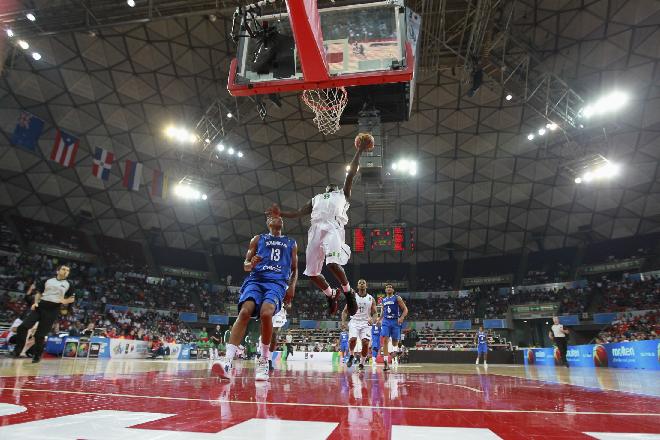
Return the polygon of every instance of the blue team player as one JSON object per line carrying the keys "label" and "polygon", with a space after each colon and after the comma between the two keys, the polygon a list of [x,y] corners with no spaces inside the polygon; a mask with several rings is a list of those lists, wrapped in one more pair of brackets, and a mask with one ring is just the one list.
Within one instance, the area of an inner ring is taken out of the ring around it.
{"label": "blue team player", "polygon": [[381,324],[377,322],[372,325],[371,330],[371,337],[372,359],[372,366],[375,366],[377,361],[377,357],[381,347]]}
{"label": "blue team player", "polygon": [[475,336],[475,342],[477,346],[477,356],[475,364],[479,365],[480,355],[483,354],[484,361],[484,365],[487,365],[488,341],[488,335],[484,330],[483,326],[480,326],[478,331]]}
{"label": "blue team player", "polygon": [[213,364],[212,371],[225,378],[231,378],[232,363],[250,320],[254,315],[260,320],[261,332],[260,350],[261,356],[256,372],[255,380],[262,381],[268,380],[269,374],[270,345],[273,331],[273,316],[282,309],[283,304],[290,304],[295,293],[295,286],[297,279],[297,246],[296,241],[282,234],[283,222],[280,216],[270,215],[267,219],[269,232],[255,236],[250,243],[244,263],[244,271],[250,273],[241,287],[239,302],[239,314],[232,328],[226,350],[226,357]]}
{"label": "blue team player", "polygon": [[347,331],[343,328],[340,334],[340,344],[339,348],[341,353],[341,361],[342,363],[346,362],[349,352],[349,336]]}
{"label": "blue team player", "polygon": [[381,329],[382,342],[383,346],[384,366],[384,371],[389,371],[389,342],[391,338],[393,349],[392,357],[396,356],[398,345],[401,335],[401,330],[404,319],[408,314],[408,310],[406,304],[400,296],[396,295],[392,284],[385,284],[385,290],[386,296],[382,302]]}

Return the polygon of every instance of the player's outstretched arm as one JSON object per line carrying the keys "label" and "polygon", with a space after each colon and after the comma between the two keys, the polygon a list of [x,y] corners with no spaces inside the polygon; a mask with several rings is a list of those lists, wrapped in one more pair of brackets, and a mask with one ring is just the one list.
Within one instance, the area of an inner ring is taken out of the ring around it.
{"label": "player's outstretched arm", "polygon": [[405,318],[407,317],[408,313],[408,309],[404,301],[401,296],[397,296],[397,301],[399,306],[402,311],[401,315],[399,318],[399,323],[402,323]]}
{"label": "player's outstretched arm", "polygon": [[354,178],[357,173],[359,166],[359,160],[361,155],[365,149],[363,148],[358,148],[349,166],[349,169],[344,182],[343,191],[346,198],[349,199],[351,195],[352,186]]}
{"label": "player's outstretched arm", "polygon": [[256,265],[261,261],[261,258],[256,254],[257,250],[257,246],[259,239],[259,235],[255,235],[250,242],[248,250],[246,254],[245,260],[243,264],[243,268],[245,272],[250,272],[254,267]]}
{"label": "player's outstretched arm", "polygon": [[284,302],[285,305],[290,306],[291,303],[295,295],[295,289],[298,277],[298,267],[297,246],[297,242],[292,249],[291,262],[291,273],[288,284],[288,288],[285,295]]}
{"label": "player's outstretched arm", "polygon": [[275,204],[264,213],[268,216],[274,215],[278,217],[278,215],[284,218],[298,218],[303,217],[312,213],[312,202],[311,200],[301,208],[297,210],[293,211],[280,211],[278,206],[279,205]]}

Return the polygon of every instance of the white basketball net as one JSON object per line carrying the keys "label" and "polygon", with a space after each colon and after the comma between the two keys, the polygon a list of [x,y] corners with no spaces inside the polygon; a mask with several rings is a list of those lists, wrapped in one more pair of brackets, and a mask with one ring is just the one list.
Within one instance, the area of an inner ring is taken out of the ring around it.
{"label": "white basketball net", "polygon": [[314,121],[320,132],[326,135],[336,133],[340,128],[340,118],[347,104],[348,96],[346,89],[342,87],[337,88],[319,89],[304,90],[302,93],[302,98],[305,103],[315,114]]}

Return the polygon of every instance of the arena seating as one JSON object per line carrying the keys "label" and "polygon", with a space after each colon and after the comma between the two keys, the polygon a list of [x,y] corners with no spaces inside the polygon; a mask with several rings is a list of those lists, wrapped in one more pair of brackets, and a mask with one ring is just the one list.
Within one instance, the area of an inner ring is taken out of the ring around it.
{"label": "arena seating", "polygon": [[603,331],[601,331],[596,339],[596,343],[624,342],[641,340],[658,339],[660,336],[660,322],[659,320],[660,314],[657,309],[641,315],[626,314]]}
{"label": "arena seating", "polygon": [[92,252],[91,247],[85,235],[77,230],[58,225],[46,223],[31,219],[20,217],[13,217],[14,222],[18,228],[22,236],[28,241],[52,245],[62,248],[86,252]]}
{"label": "arena seating", "polygon": [[[476,331],[472,330],[444,330],[429,328],[418,330],[414,348],[425,350],[467,350],[476,348],[475,339]],[[497,334],[490,333],[488,339],[489,347],[493,349],[500,349],[504,350],[511,349],[511,344]]]}
{"label": "arena seating", "polygon": [[596,283],[601,286],[599,289],[602,293],[601,311],[614,311],[641,310],[657,308],[660,303],[660,280],[656,279],[652,279],[643,281],[613,281],[603,277]]}

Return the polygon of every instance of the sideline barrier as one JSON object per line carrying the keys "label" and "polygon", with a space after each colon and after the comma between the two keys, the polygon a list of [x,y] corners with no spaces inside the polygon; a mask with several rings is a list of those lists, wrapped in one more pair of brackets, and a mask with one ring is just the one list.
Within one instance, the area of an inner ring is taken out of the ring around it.
{"label": "sideline barrier", "polygon": [[[626,369],[639,369],[660,370],[660,339],[654,340],[614,343],[568,346],[567,358],[570,367],[604,367]],[[551,348],[540,348],[524,349],[524,365],[560,365],[560,352],[555,346]]]}
{"label": "sideline barrier", "polygon": [[[144,359],[150,355],[151,342],[146,341],[121,339],[100,337],[93,337],[88,340],[82,340],[77,337],[62,337],[50,336],[47,340],[44,352],[65,358],[139,359]],[[164,345],[170,348],[170,352],[169,359],[190,359],[191,344],[175,344],[167,343]]]}

